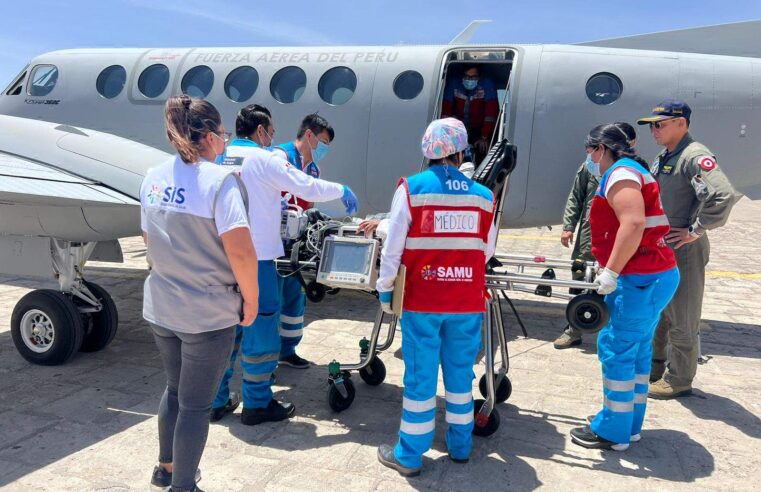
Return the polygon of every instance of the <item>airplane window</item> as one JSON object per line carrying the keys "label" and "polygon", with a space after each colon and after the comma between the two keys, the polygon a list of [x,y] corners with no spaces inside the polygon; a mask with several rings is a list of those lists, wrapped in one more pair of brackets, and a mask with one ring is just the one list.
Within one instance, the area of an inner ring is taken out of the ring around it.
{"label": "airplane window", "polygon": [[214,82],[214,75],[212,70],[207,66],[202,65],[194,67],[187,72],[182,79],[181,86],[182,92],[192,97],[199,98],[204,98],[210,93]]}
{"label": "airplane window", "polygon": [[297,101],[304,92],[306,84],[306,74],[301,68],[294,66],[289,66],[278,71],[273,77],[270,84],[270,90],[273,97],[278,101],[282,103],[292,103]]}
{"label": "airplane window", "polygon": [[586,93],[589,99],[594,103],[600,105],[608,105],[613,103],[620,98],[623,88],[621,80],[616,76],[610,73],[599,73],[594,75],[587,81],[586,88]]}
{"label": "airplane window", "polygon": [[350,68],[344,67],[335,67],[325,72],[318,82],[318,92],[321,98],[330,105],[341,105],[349,101],[355,92],[357,84],[357,79],[355,74]]}
{"label": "airplane window", "polygon": [[146,68],[140,75],[138,81],[138,89],[143,95],[149,98],[155,98],[162,94],[168,85],[170,75],[168,67],[162,64],[155,64]]}
{"label": "airplane window", "polygon": [[30,84],[28,90],[28,94],[32,96],[46,96],[51,92],[57,83],[58,75],[58,70],[56,66],[52,65],[38,65],[33,69],[30,80]]}
{"label": "airplane window", "polygon": [[424,84],[424,80],[421,74],[411,70],[403,72],[397,76],[393,84],[394,93],[401,99],[408,100],[413,99],[419,95],[423,88]]}
{"label": "airplane window", "polygon": [[252,97],[258,87],[259,79],[258,73],[253,67],[247,66],[241,66],[231,71],[225,80],[224,89],[227,96],[234,102],[243,102]]}
{"label": "airplane window", "polygon": [[100,95],[108,99],[112,99],[120,94],[126,82],[126,72],[125,68],[119,65],[113,65],[104,69],[99,75],[96,82],[96,88]]}

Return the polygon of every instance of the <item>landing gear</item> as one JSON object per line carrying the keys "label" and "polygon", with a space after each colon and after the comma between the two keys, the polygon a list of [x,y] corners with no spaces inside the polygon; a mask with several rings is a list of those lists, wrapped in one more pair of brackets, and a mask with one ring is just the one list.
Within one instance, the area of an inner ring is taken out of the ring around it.
{"label": "landing gear", "polygon": [[30,362],[42,365],[59,365],[65,363],[76,351],[93,352],[103,349],[113,340],[118,326],[118,315],[116,307],[110,295],[101,286],[83,280],[82,269],[95,248],[96,243],[74,243],[51,239],[51,259],[60,290],[36,290],[27,294],[16,304],[11,317],[11,330],[13,341],[20,355]]}
{"label": "landing gear", "polygon": [[67,361],[81,347],[84,333],[81,316],[69,297],[58,291],[45,289],[32,291],[24,296],[16,305],[11,316],[11,331],[13,342],[20,355],[30,362],[42,365],[58,365]]}
{"label": "landing gear", "polygon": [[101,310],[89,314],[85,319],[85,332],[84,337],[80,351],[85,352],[96,352],[106,347],[114,339],[118,325],[118,314],[115,303],[107,291],[100,286],[91,282],[83,281],[85,285],[101,305]]}

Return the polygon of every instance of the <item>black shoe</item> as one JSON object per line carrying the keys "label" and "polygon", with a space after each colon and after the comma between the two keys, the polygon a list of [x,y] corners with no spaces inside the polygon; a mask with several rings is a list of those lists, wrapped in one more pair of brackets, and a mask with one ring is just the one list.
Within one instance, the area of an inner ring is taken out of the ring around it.
{"label": "black shoe", "polygon": [[448,457],[454,462],[460,464],[466,464],[469,462],[469,458],[468,457],[464,458],[456,458],[450,453],[449,452]]}
{"label": "black shoe", "polygon": [[292,403],[282,402],[272,399],[266,408],[262,408],[248,409],[244,407],[241,414],[241,422],[245,425],[256,425],[265,422],[275,422],[284,420],[292,417],[295,413],[295,407]]}
{"label": "black shoe", "polygon": [[286,357],[279,358],[279,365],[288,366],[297,369],[307,369],[310,365],[309,361],[301,357],[295,353],[294,353]]}
{"label": "black shoe", "polygon": [[240,395],[234,392],[230,392],[230,397],[224,407],[212,408],[210,412],[210,422],[216,422],[222,419],[226,415],[233,412],[240,405],[241,401]]}
{"label": "black shoe", "polygon": [[[632,434],[630,437],[630,443],[635,443],[640,441],[641,439],[641,434]],[[586,420],[590,425],[591,426],[592,421],[596,418],[597,414],[594,414],[587,416]]]}
{"label": "black shoe", "polygon": [[[151,490],[157,492],[165,492],[171,490],[172,473],[167,471],[161,466],[157,465],[154,468],[151,480]],[[195,481],[197,482],[201,480],[201,474],[200,469],[197,469],[195,476]]]}
{"label": "black shoe", "polygon": [[629,443],[622,444],[609,441],[595,434],[587,424],[587,426],[576,428],[571,430],[571,434],[572,442],[580,446],[591,449],[608,449],[616,451],[623,451],[629,448]]}
{"label": "black shoe", "polygon": [[412,477],[420,475],[421,468],[413,468],[407,467],[399,463],[394,455],[393,449],[391,446],[383,444],[379,446],[377,454],[379,462],[385,466],[393,469],[400,473],[403,476],[408,477]]}
{"label": "black shoe", "polygon": [[[195,485],[190,489],[190,492],[205,492],[196,485],[198,484],[193,484]],[[169,492],[171,492],[175,490],[180,490],[171,488],[170,487]]]}

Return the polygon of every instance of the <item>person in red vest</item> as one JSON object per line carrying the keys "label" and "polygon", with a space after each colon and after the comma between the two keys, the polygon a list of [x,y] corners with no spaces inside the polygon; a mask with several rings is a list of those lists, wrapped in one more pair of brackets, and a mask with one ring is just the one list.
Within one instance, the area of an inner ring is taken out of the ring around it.
{"label": "person in red vest", "polygon": [[453,117],[463,122],[469,135],[468,143],[472,145],[476,152],[474,163],[478,165],[489,149],[489,144],[495,129],[499,110],[498,98],[495,86],[491,79],[480,76],[478,67],[474,65],[466,68],[461,78],[449,81],[445,90],[441,114],[442,118]]}
{"label": "person in red vest", "polygon": [[590,419],[590,425],[571,430],[572,442],[583,447],[624,451],[633,442],[639,441],[646,408],[654,334],[662,311],[673,297],[679,283],[679,274],[674,253],[667,245],[664,238],[670,231],[669,221],[662,207],[658,184],[631,147],[629,137],[615,123],[595,127],[589,134],[585,143],[587,154],[585,165],[591,174],[599,177],[599,186],[592,201],[589,219],[591,227],[592,253],[603,269],[596,279],[598,293],[604,295],[611,319],[598,335],[598,357],[602,365],[603,387],[603,408]]}
{"label": "person in red vest", "polygon": [[450,458],[458,463],[468,461],[472,445],[473,413],[472,387],[473,367],[481,341],[480,333],[485,307],[485,262],[493,255],[496,231],[493,221],[495,207],[492,192],[461,173],[457,168],[463,161],[463,151],[467,146],[467,132],[462,122],[453,118],[432,121],[425,133],[422,142],[423,155],[431,161],[428,169],[411,177],[401,179],[392,202],[387,236],[382,253],[379,279],[376,284],[382,308],[390,313],[394,282],[401,263],[407,268],[401,322],[403,335],[402,350],[405,366],[403,409],[398,441],[395,447],[383,445],[378,448],[379,462],[406,476],[419,475],[422,465],[422,455],[430,448],[434,435],[438,368],[441,363],[446,394],[447,444]]}

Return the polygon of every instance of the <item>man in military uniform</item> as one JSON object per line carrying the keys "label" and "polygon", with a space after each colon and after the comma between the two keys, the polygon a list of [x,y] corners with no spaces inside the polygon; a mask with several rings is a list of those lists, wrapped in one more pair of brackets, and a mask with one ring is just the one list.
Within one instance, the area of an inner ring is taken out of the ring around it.
{"label": "man in military uniform", "polygon": [[[572,279],[577,280],[583,280],[585,272],[584,261],[594,261],[591,250],[591,232],[588,218],[589,208],[599,183],[597,177],[591,174],[583,163],[577,172],[572,189],[568,198],[563,218],[563,231],[560,238],[562,245],[569,248],[578,224],[579,230],[571,256],[574,261],[572,268]],[[554,348],[562,349],[581,345],[582,341],[581,332],[568,325],[563,332],[554,342]]]}
{"label": "man in military uniform", "polygon": [[653,109],[651,116],[637,120],[640,125],[648,124],[656,143],[666,148],[655,160],[650,170],[659,184],[662,203],[672,229],[664,238],[674,249],[681,278],[679,287],[673,299],[663,312],[655,335],[649,394],[650,398],[669,399],[690,393],[699,355],[699,332],[704,286],[705,267],[709,260],[710,247],[706,231],[720,227],[726,223],[732,207],[740,197],[718,165],[714,154],[705,146],[693,140],[689,132],[691,109],[685,102],[668,99]]}

